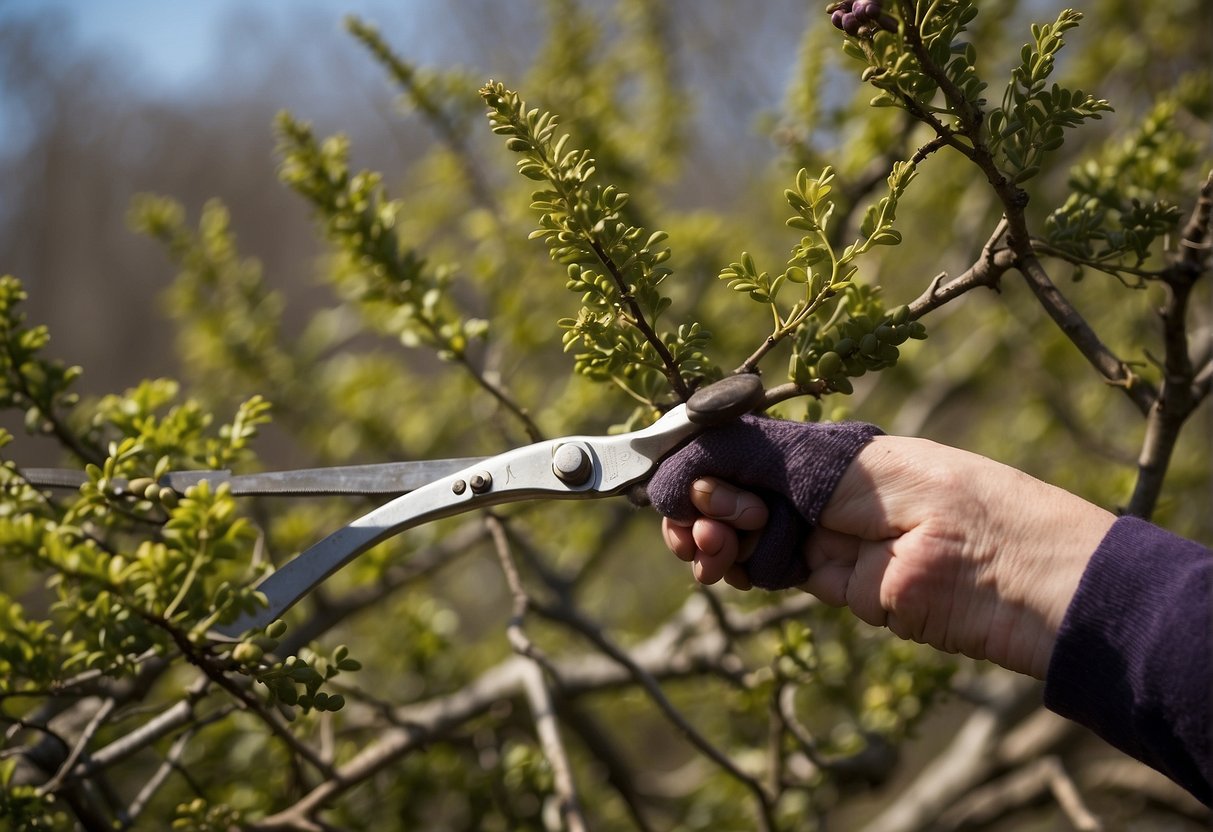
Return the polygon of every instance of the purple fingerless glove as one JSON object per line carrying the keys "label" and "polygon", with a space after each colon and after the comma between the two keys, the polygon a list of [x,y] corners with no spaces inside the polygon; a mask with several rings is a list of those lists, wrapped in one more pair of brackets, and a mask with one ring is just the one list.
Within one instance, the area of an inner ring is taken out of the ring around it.
{"label": "purple fingerless glove", "polygon": [[852,460],[873,437],[884,433],[877,427],[861,422],[804,423],[747,415],[727,425],[705,431],[663,461],[647,486],[649,501],[661,513],[675,520],[690,521],[701,515],[690,500],[691,483],[704,476],[715,477],[751,491],[764,499],[769,509],[769,518],[755,549],[744,565],[752,585],[767,589],[782,589],[801,585],[810,573],[802,551],[804,542]]}

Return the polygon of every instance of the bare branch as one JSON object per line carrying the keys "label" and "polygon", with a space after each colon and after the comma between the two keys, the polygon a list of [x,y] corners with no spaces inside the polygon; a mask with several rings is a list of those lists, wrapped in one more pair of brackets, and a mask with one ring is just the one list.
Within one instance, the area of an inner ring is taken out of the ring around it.
{"label": "bare branch", "polygon": [[1114,354],[1102,341],[1089,324],[1052,281],[1043,266],[1028,245],[1018,246],[1013,240],[1012,247],[1017,249],[1017,267],[1042,306],[1061,330],[1108,383],[1121,388],[1143,414],[1147,413],[1158,395],[1153,386],[1133,372],[1130,366]]}
{"label": "bare branch", "polygon": [[1148,519],[1158,501],[1173,452],[1183,425],[1200,402],[1203,382],[1198,383],[1189,351],[1187,319],[1191,292],[1197,281],[1207,270],[1210,216],[1213,212],[1213,173],[1209,173],[1203,185],[1196,205],[1182,233],[1180,252],[1163,274],[1162,281],[1167,291],[1160,313],[1163,329],[1164,354],[1163,365],[1164,378],[1161,392],[1155,396],[1147,413],[1147,427],[1138,462],[1138,477],[1126,511],[1130,514]]}
{"label": "bare branch", "polygon": [[1086,807],[1076,786],[1057,757],[1048,756],[1016,769],[1000,779],[972,792],[942,814],[936,827],[943,832],[987,824],[1036,802],[1051,793],[1074,829],[1080,832],[1101,832],[1104,828],[1102,822]]}
{"label": "bare branch", "polygon": [[[257,831],[305,828],[311,817],[350,788],[402,757],[489,710],[494,703],[517,696],[522,688],[522,672],[527,659],[515,655],[495,666],[457,691],[437,698],[397,708],[391,712],[396,727],[385,730],[377,726],[378,739],[333,772],[332,776],[290,807],[250,826]],[[716,630],[701,627],[708,603],[696,593],[657,632],[627,652],[628,659],[650,679],[661,680],[719,672],[719,663],[725,656],[725,643]],[[554,675],[562,681],[561,694],[570,697],[636,684],[636,677],[628,667],[607,656],[589,654],[579,658],[554,661]],[[730,627],[737,635],[754,635],[793,617],[798,617],[820,602],[806,594],[790,594],[776,605],[742,613],[730,613]]]}
{"label": "bare branch", "polygon": [[[617,746],[612,731],[601,726],[592,714],[586,712],[575,703],[565,698],[557,703],[562,722],[577,735],[597,765],[604,770],[605,780],[617,793],[627,810],[638,832],[656,832],[642,806],[645,797],[633,776],[632,765]],[[644,775],[644,781],[647,786],[648,778]]]}
{"label": "bare branch", "polygon": [[501,565],[514,600],[514,610],[508,628],[511,645],[517,653],[531,660],[522,671],[522,686],[531,709],[543,753],[551,766],[560,815],[566,828],[572,832],[584,832],[589,828],[580,807],[571,767],[559,730],[552,696],[542,672],[551,664],[540,657],[540,653],[524,631],[522,623],[531,602],[513,561],[503,523],[498,517],[488,513],[484,521],[492,536]]}
{"label": "bare branch", "polygon": [[917,319],[974,289],[982,287],[997,289],[1004,274],[1015,266],[1015,260],[1010,251],[999,246],[1008,229],[1005,218],[999,222],[986,243],[978,260],[963,273],[954,279],[948,281],[946,272],[936,276],[925,291],[909,305],[911,317]]}
{"label": "bare branch", "polygon": [[863,827],[863,832],[915,832],[929,828],[942,813],[975,785],[987,779],[997,766],[996,750],[1003,732],[1021,710],[1026,700],[1039,695],[1037,685],[1025,678],[997,670],[982,680],[988,689],[987,703],[977,708],[956,733],[954,740],[922,770],[885,811]]}
{"label": "bare branch", "polygon": [[191,729],[179,736],[173,743],[160,766],[147,781],[126,810],[126,816],[124,820],[124,826],[128,826],[136,820],[146,807],[151,799],[167,779],[169,775],[178,765],[181,757],[196,731]]}
{"label": "bare branch", "polygon": [[116,699],[108,698],[101,703],[86,726],[77,739],[72,749],[53,777],[40,787],[40,793],[45,794],[52,794],[59,790],[63,783],[71,774],[73,769],[83,756],[88,744],[116,708]]}
{"label": "bare branch", "polygon": [[114,740],[91,755],[80,773],[80,777],[88,777],[123,760],[192,721],[196,716],[195,707],[203,697],[210,682],[203,677],[187,694],[184,698],[154,718]]}
{"label": "bare branch", "polygon": [[865,746],[855,753],[844,756],[826,757],[821,754],[816,740],[796,715],[795,708],[796,684],[783,684],[778,689],[775,698],[778,717],[795,739],[808,760],[817,768],[830,773],[838,785],[858,782],[869,786],[883,784],[892,773],[899,759],[898,750],[886,740],[878,735],[867,735]]}
{"label": "bare branch", "polygon": [[489,378],[484,370],[476,368],[464,353],[458,353],[457,359],[474,381],[522,424],[525,431],[532,442],[542,441],[544,437],[541,430],[531,416],[529,410],[515,400],[510,392],[499,382]]}
{"label": "bare branch", "polygon": [[127,809],[122,820],[124,828],[128,827],[136,820],[146,807],[148,803],[174,770],[179,771],[189,779],[187,771],[180,765],[180,759],[189,743],[203,728],[222,719],[235,710],[235,705],[227,705],[193,724],[174,741],[160,766],[140,791]]}
{"label": "bare branch", "polygon": [[[667,718],[691,744],[723,770],[749,789],[758,805],[761,828],[772,831],[775,827],[772,800],[759,780],[743,770],[727,755],[714,745],[696,729],[666,697],[657,680],[631,656],[611,642],[601,630],[574,609],[557,610],[537,607],[536,612],[571,626],[592,642],[598,649],[625,668],[630,676],[635,679]],[[722,639],[722,652],[728,652],[727,639]]]}
{"label": "bare branch", "polygon": [[1096,761],[1077,770],[1076,777],[1086,791],[1123,791],[1138,799],[1143,798],[1176,813],[1207,825],[1213,822],[1213,813],[1184,789],[1153,769],[1135,760],[1121,755]]}

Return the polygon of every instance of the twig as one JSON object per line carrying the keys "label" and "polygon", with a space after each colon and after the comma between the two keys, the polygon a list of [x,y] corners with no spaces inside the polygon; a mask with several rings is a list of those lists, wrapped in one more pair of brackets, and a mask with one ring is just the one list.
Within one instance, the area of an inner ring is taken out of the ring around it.
{"label": "twig", "polygon": [[1007,231],[1007,223],[1004,217],[997,225],[984,246],[980,256],[967,270],[952,280],[948,280],[946,272],[937,275],[922,294],[909,304],[911,318],[917,319],[974,289],[983,287],[997,289],[1004,274],[1016,265],[1014,255],[1000,244]]}
{"label": "twig", "polygon": [[1046,769],[1050,789],[1058,804],[1076,829],[1082,832],[1101,832],[1104,828],[1102,823],[1086,806],[1078,789],[1059,758],[1055,757],[1047,757],[1040,762]]}
{"label": "twig", "polygon": [[159,715],[117,738],[92,754],[78,775],[83,778],[91,777],[96,773],[123,760],[192,721],[196,715],[196,706],[205,696],[210,683],[206,677],[200,677],[197,683],[187,692],[186,697],[164,711]]}
{"label": "twig", "polygon": [[544,669],[550,666],[524,632],[522,623],[530,604],[530,599],[522,583],[510,551],[510,546],[501,520],[491,513],[486,515],[485,522],[492,536],[501,566],[514,600],[514,608],[508,627],[509,638],[514,651],[530,660],[522,672],[522,686],[530,706],[543,752],[551,767],[560,815],[569,832],[585,832],[588,827],[580,806],[568,756],[559,731],[552,696],[544,676]]}
{"label": "twig", "polygon": [[628,310],[628,318],[630,323],[639,330],[652,347],[662,362],[664,373],[680,401],[685,401],[691,396],[691,391],[681,374],[681,369],[673,356],[649,323],[617,265],[609,254],[593,236],[590,232],[586,230],[585,234],[595,254],[616,285]]}
{"label": "twig", "polygon": [[604,729],[595,718],[566,697],[557,703],[562,722],[574,732],[583,744],[596,764],[604,769],[606,782],[615,790],[626,808],[638,832],[655,832],[654,827],[643,810],[642,805],[644,798],[633,777],[633,764],[623,754],[617,746],[611,731]]}
{"label": "twig", "polygon": [[778,716],[794,738],[809,761],[818,768],[831,774],[838,785],[858,782],[870,786],[879,785],[887,781],[898,763],[897,749],[887,741],[877,735],[868,735],[866,745],[854,754],[826,758],[821,755],[817,741],[796,715],[795,708],[796,684],[785,683],[778,686],[775,700]]}
{"label": "twig", "polygon": [[[292,806],[251,825],[255,831],[295,829],[350,788],[367,779],[396,760],[488,711],[494,703],[519,694],[523,666],[528,660],[515,654],[449,695],[393,709],[392,717],[397,727],[378,730],[377,739]],[[723,655],[723,640],[716,631],[702,632],[698,625],[706,612],[706,601],[697,593],[652,636],[629,650],[630,661],[652,679],[671,679],[715,672]],[[605,656],[590,654],[554,663],[555,676],[561,680],[563,695],[573,697],[635,684],[638,678],[624,664]],[[731,628],[738,634],[754,635],[789,618],[801,616],[820,602],[806,594],[792,594],[778,604],[745,613],[730,613]]]}
{"label": "twig", "polygon": [[750,791],[758,805],[761,828],[769,831],[775,828],[772,800],[759,780],[743,770],[727,755],[714,745],[695,728],[667,698],[656,679],[626,652],[615,645],[600,629],[574,609],[557,609],[535,606],[536,613],[570,626],[582,634],[603,653],[626,669],[628,673],[645,691],[666,717],[695,748]]}
{"label": "twig", "polygon": [[205,727],[224,718],[236,709],[234,705],[229,705],[218,710],[193,724],[174,741],[161,764],[137,795],[126,810],[122,819],[122,828],[128,828],[135,822],[172,771],[177,770],[188,778],[188,774],[180,764],[180,760],[190,741]]}
{"label": "twig", "polygon": [[58,769],[53,777],[39,788],[40,794],[53,794],[62,786],[84,754],[88,744],[116,707],[116,700],[112,697],[104,700],[92,717],[79,736],[67,757]]}
{"label": "twig", "polygon": [[1077,769],[1076,777],[1086,791],[1123,791],[1139,799],[1144,799],[1208,826],[1213,822],[1213,813],[1185,790],[1158,772],[1137,761],[1121,755],[1099,760]]}
{"label": "twig", "polygon": [[504,387],[488,379],[483,371],[476,369],[465,354],[461,352],[457,354],[458,359],[476,383],[489,394],[510,413],[521,422],[528,436],[532,442],[541,441],[544,437],[542,432],[526,408],[516,402]]}
{"label": "twig", "polygon": [[137,610],[144,619],[166,631],[178,646],[187,661],[200,669],[209,679],[229,693],[248,711],[260,719],[295,755],[292,760],[301,759],[307,762],[325,777],[332,776],[332,766],[291,732],[274,714],[267,711],[255,697],[228,676],[224,668],[217,667],[211,656],[197,649],[183,632],[169,622],[159,617]]}
{"label": "twig", "polygon": [[189,742],[196,733],[196,729],[192,728],[182,733],[173,743],[160,766],[147,781],[128,807],[123,822],[123,828],[128,828],[142,813],[151,799],[167,779],[169,775],[177,766]]}
{"label": "twig", "polygon": [[1143,414],[1148,413],[1158,396],[1153,386],[1137,375],[1128,364],[1114,354],[1102,341],[1089,324],[1052,281],[1043,266],[1027,244],[1020,244],[1012,237],[1011,244],[1017,259],[1016,266],[1046,312],[1061,330],[1108,383],[1121,388]]}
{"label": "twig", "polygon": [[948,747],[935,757],[883,812],[863,827],[863,832],[916,832],[927,828],[946,810],[977,784],[983,782],[998,765],[995,752],[1002,734],[1027,699],[1039,696],[1037,686],[1026,679],[1004,671],[995,671],[983,680],[989,688],[987,703],[975,710],[957,732]]}
{"label": "twig", "polygon": [[1049,756],[1034,761],[967,795],[941,815],[936,826],[942,832],[952,832],[959,829],[985,825],[1036,802],[1051,793],[1072,827],[1080,832],[1102,832],[1103,824],[1085,805],[1076,786],[1057,757]]}

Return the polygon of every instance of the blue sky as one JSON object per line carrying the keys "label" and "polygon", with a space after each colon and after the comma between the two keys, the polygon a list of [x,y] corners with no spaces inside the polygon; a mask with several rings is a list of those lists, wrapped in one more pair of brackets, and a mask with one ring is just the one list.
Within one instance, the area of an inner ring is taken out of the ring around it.
{"label": "blue sky", "polygon": [[0,24],[7,18],[58,11],[70,20],[73,38],[68,47],[88,51],[102,50],[121,57],[123,62],[142,75],[149,87],[181,88],[204,79],[209,65],[221,54],[220,38],[226,22],[242,13],[254,12],[265,18],[296,16],[309,11],[332,18],[334,29],[344,14],[354,13],[391,23],[398,36],[400,25],[410,19],[410,0],[258,0],[195,0],[191,3],[168,0],[0,0]]}
{"label": "blue sky", "polygon": [[[31,15],[52,10],[60,11],[70,18],[77,45],[86,50],[100,48],[130,56],[131,62],[153,72],[147,76],[156,78],[156,83],[171,86],[192,82],[203,74],[207,63],[212,58],[216,35],[223,20],[244,4],[239,0],[208,0],[204,2],[183,3],[164,0],[7,0],[0,4],[0,18]],[[288,5],[282,1],[265,3],[267,7]]]}

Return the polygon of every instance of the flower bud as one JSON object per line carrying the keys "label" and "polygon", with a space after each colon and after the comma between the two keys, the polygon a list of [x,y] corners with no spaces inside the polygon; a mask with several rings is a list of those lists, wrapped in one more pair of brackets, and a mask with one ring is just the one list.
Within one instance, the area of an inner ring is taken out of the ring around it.
{"label": "flower bud", "polygon": [[242,664],[252,664],[260,661],[264,654],[262,648],[256,644],[251,642],[242,642],[236,646],[231,655],[234,660]]}
{"label": "flower bud", "polygon": [[142,495],[146,493],[150,487],[157,485],[152,479],[145,477],[141,477],[130,481],[128,484],[127,489],[131,494]]}

